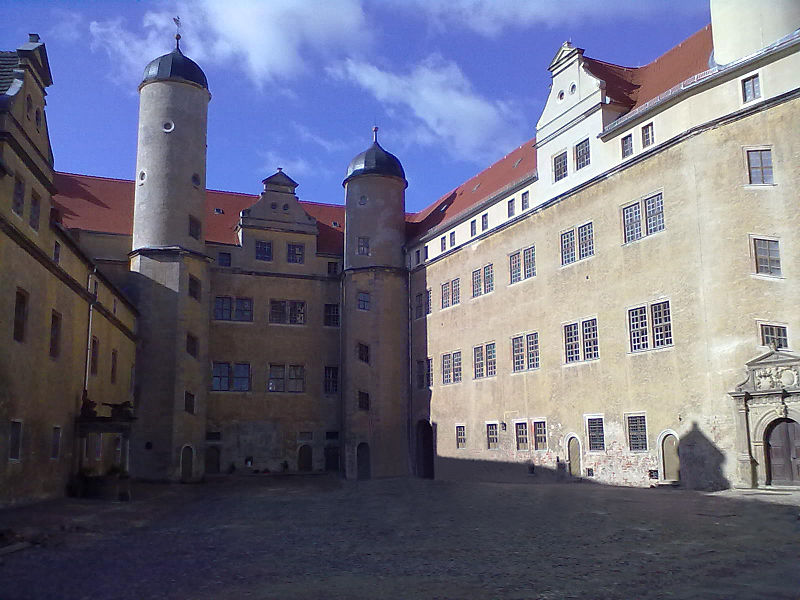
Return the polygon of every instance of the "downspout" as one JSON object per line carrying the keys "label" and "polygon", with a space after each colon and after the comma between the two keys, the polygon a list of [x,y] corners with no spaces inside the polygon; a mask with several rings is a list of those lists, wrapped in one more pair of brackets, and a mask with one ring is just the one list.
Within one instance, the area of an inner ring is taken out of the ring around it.
{"label": "downspout", "polygon": [[[347,480],[347,464],[346,460],[347,444],[347,434],[346,413],[344,401],[345,371],[344,334],[343,334],[345,322],[345,287],[344,282],[345,274],[344,269],[339,279],[340,285],[340,315],[339,338],[340,360],[339,358],[340,372],[338,390],[338,397],[341,423],[340,430],[341,431],[339,444],[340,452],[339,462],[340,470],[340,476]],[[342,265],[344,268],[344,259]]]}
{"label": "downspout", "polygon": [[412,457],[414,454],[414,449],[412,445],[412,436],[411,436],[413,416],[413,405],[412,342],[413,320],[411,301],[411,279],[412,275],[410,266],[407,271],[407,316],[406,320],[408,333],[407,336],[407,419],[408,471],[412,476],[415,475],[414,470],[415,461]]}
{"label": "downspout", "polygon": [[[93,276],[95,277],[98,269],[95,265],[87,278],[87,290],[92,297],[89,302],[88,312],[86,342],[85,365],[82,395],[78,409],[78,416],[81,412],[84,398],[88,398],[88,385],[90,364],[92,332],[93,324],[93,308],[96,301],[96,296],[91,293]],[[84,446],[89,442],[84,436],[82,445],[80,442],[81,438],[77,438],[79,443],[77,451],[78,459],[78,472],[84,467],[83,461],[85,453],[89,450]]]}

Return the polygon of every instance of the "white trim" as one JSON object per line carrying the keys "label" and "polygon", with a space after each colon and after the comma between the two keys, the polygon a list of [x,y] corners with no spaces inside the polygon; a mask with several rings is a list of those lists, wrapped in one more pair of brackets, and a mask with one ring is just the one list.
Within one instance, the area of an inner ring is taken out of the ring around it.
{"label": "white trim", "polygon": [[574,438],[578,441],[579,454],[578,458],[579,462],[578,470],[580,474],[579,477],[583,475],[582,459],[584,451],[583,450],[583,445],[580,436],[574,432],[569,432],[564,437],[562,442],[565,453],[565,457],[568,464],[567,472],[570,473],[569,465],[570,461],[569,450],[569,443],[572,438]]}
{"label": "white trim", "polygon": [[[638,453],[649,453],[651,449],[649,441],[649,427],[646,410],[640,410],[636,411],[623,412],[624,426],[627,448],[627,452]],[[645,419],[645,440],[646,448],[643,450],[633,450],[631,447],[628,417],[632,417],[634,416],[643,416]]]}
{"label": "white trim", "polygon": [[[549,431],[547,419],[543,417],[529,417],[530,441],[531,451],[536,452],[544,452],[549,450]],[[535,448],[535,429],[534,422],[545,422],[545,447],[541,449]]]}
{"label": "white trim", "polygon": [[[604,413],[585,413],[583,416],[584,431],[586,436],[587,442],[586,447],[587,445],[586,454],[604,454],[607,452],[606,433],[606,425]],[[588,419],[601,419],[603,427],[603,450],[590,450],[590,439],[588,427]]]}
{"label": "white trim", "polygon": [[784,322],[775,320],[755,319],[757,330],[757,344],[759,348],[769,349],[770,348],[762,343],[762,326],[766,325],[769,326],[784,327],[786,330],[787,346],[779,349],[790,352],[792,347],[790,343],[791,337],[791,331],[788,322]]}
{"label": "white trim", "polygon": [[663,429],[657,438],[657,450],[659,473],[659,481],[673,481],[664,479],[664,472],[663,441],[669,435],[673,435],[678,441],[678,446],[680,443],[680,436],[673,429]]}
{"label": "white trim", "polygon": [[[528,418],[519,418],[515,419],[512,419],[514,442],[515,452],[519,452],[530,453],[532,450],[532,446],[531,429]],[[517,436],[517,432],[516,425],[519,423],[526,423],[526,428],[528,443],[527,441],[528,447],[527,449],[521,449],[517,448],[518,444]]]}

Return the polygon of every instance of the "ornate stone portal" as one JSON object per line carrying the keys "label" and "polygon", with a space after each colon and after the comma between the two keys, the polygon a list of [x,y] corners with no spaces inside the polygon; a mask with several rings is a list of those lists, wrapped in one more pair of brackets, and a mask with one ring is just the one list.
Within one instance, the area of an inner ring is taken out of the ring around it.
{"label": "ornate stone portal", "polygon": [[771,483],[766,435],[772,423],[781,419],[789,419],[800,422],[800,356],[773,347],[770,351],[746,363],[747,379],[729,393],[736,403],[737,412],[736,425],[739,485],[746,487],[761,487]]}

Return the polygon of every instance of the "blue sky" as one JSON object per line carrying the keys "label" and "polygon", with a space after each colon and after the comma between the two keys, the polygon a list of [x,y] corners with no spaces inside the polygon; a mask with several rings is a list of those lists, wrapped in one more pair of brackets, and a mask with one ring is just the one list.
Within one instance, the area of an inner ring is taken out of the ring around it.
{"label": "blue sky", "polygon": [[261,180],[280,167],[300,184],[297,192],[302,200],[342,203],[342,180],[350,159],[370,145],[372,125],[378,124],[380,144],[400,158],[408,176],[407,211],[419,210],[535,135],[535,126],[546,99],[550,79],[547,66],[562,42],[568,39],[595,58],[632,67],[646,64],[710,22],[707,0],[352,0],[306,1],[204,0],[152,2],[28,2],[0,0],[4,23],[0,35],[0,49],[11,50],[27,40],[28,32],[38,32],[47,46],[54,82],[48,93],[48,122],[58,171],[131,179],[135,170],[138,87],[146,62],[174,48],[172,16],[181,15],[183,51],[205,70],[210,88],[207,183],[209,188],[258,194]]}

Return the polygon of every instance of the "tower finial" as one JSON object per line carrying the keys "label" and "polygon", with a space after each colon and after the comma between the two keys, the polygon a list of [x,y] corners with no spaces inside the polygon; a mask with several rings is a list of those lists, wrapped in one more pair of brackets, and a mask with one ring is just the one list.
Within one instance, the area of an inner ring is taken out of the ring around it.
{"label": "tower finial", "polygon": [[372,130],[373,132],[373,140],[376,144],[378,140],[377,139],[378,126],[374,126]]}
{"label": "tower finial", "polygon": [[179,43],[181,38],[180,31],[181,25],[180,18],[181,17],[177,16],[173,18],[173,22],[175,23],[176,27],[176,32],[175,36],[176,44],[176,49],[180,51]]}

